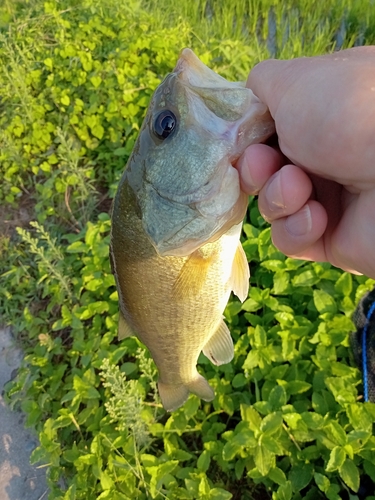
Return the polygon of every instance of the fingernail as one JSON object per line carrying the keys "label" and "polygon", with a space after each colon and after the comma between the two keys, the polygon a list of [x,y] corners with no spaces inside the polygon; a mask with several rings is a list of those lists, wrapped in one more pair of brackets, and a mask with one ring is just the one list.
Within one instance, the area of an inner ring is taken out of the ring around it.
{"label": "fingernail", "polygon": [[258,191],[257,187],[256,187],[250,172],[250,170],[247,165],[245,161],[238,160],[240,164],[239,167],[242,184],[248,193],[254,193]]}
{"label": "fingernail", "polygon": [[311,231],[312,226],[311,213],[309,206],[305,205],[301,210],[294,214],[288,217],[285,222],[285,226],[287,231],[293,236],[303,236],[307,234]]}
{"label": "fingernail", "polygon": [[280,211],[280,209],[285,209],[285,204],[283,198],[281,186],[281,172],[278,172],[272,179],[270,183],[266,188],[266,198],[268,202],[270,210],[276,210]]}

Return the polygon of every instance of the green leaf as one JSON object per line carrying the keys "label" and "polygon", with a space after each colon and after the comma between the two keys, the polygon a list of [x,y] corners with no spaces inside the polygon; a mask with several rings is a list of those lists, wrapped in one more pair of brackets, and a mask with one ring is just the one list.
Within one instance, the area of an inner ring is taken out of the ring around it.
{"label": "green leaf", "polygon": [[221,488],[214,488],[210,490],[209,495],[209,499],[212,500],[229,500],[233,498],[233,495],[227,491]]}
{"label": "green leaf", "polygon": [[200,498],[204,498],[208,496],[210,493],[211,488],[210,487],[208,480],[206,476],[202,476],[200,481],[198,491]]}
{"label": "green leaf", "polygon": [[44,447],[40,446],[33,450],[30,456],[30,463],[33,465],[39,463],[48,463],[48,457],[49,453],[48,452]]}
{"label": "green leaf", "polygon": [[312,397],[312,405],[315,411],[319,413],[321,415],[325,415],[329,410],[327,402],[323,395],[318,392],[313,392]]}
{"label": "green leaf", "polygon": [[221,393],[217,395],[217,400],[220,407],[223,410],[230,415],[233,415],[234,411],[234,406],[233,399],[230,395]]}
{"label": "green leaf", "polygon": [[76,241],[74,242],[66,248],[66,251],[70,253],[86,253],[88,250],[88,246],[84,243],[81,241]]}
{"label": "green leaf", "polygon": [[264,418],[261,424],[260,429],[263,433],[267,435],[271,435],[277,432],[282,428],[283,420],[281,412],[276,412],[268,415]]}
{"label": "green leaf", "polygon": [[126,148],[124,147],[119,148],[115,149],[113,153],[114,153],[114,155],[122,157],[120,156],[127,156],[128,153]]}
{"label": "green leaf", "polygon": [[268,450],[276,455],[282,455],[286,452],[285,451],[279,440],[276,436],[262,434],[259,439],[260,439],[261,444],[265,446]]}
{"label": "green leaf", "polygon": [[113,485],[113,481],[111,477],[107,472],[103,471],[102,471],[100,475],[100,480],[103,490],[107,490],[111,489]]}
{"label": "green leaf", "polygon": [[224,446],[222,454],[225,461],[230,461],[235,457],[237,453],[240,453],[243,447],[244,446],[237,442],[232,439],[232,440],[228,441]]}
{"label": "green leaf", "polygon": [[223,449],[223,456],[224,460],[229,460],[233,459],[236,454],[241,452],[244,447],[251,448],[257,446],[257,442],[252,431],[249,429],[243,429],[237,434],[233,436],[225,445]]}
{"label": "green leaf", "polygon": [[97,75],[92,77],[91,76],[90,80],[92,84],[93,84],[95,88],[98,88],[100,85],[102,81],[101,77]]}
{"label": "green leaf", "polygon": [[311,464],[304,463],[298,464],[293,466],[288,476],[293,488],[293,491],[300,491],[307,487],[312,479],[313,475],[313,467]]}
{"label": "green leaf", "polygon": [[[326,493],[326,496],[328,500],[342,500],[343,496],[339,494],[341,489],[340,486],[337,484],[330,484],[330,485]],[[352,495],[349,494],[349,498],[352,500],[358,500],[357,499],[355,496],[354,499],[353,499]]]}
{"label": "green leaf", "polygon": [[338,403],[342,405],[346,403],[354,403],[356,400],[356,392],[354,384],[348,384],[347,380],[339,377],[327,377],[325,380],[326,385],[330,390]]}
{"label": "green leaf", "polygon": [[268,398],[268,402],[274,410],[280,409],[280,408],[286,404],[287,400],[287,396],[286,391],[284,387],[280,385],[276,385],[271,391]]}
{"label": "green leaf", "polygon": [[313,295],[314,304],[316,308],[320,314],[327,313],[337,313],[337,307],[335,301],[331,295],[322,290],[314,290]]}
{"label": "green leaf", "polygon": [[74,389],[77,393],[82,399],[95,399],[100,398],[100,393],[90,384],[86,381],[82,379],[77,375],[75,375],[73,381],[73,385]]}
{"label": "green leaf", "polygon": [[262,419],[258,412],[251,406],[243,404],[242,403],[240,407],[241,411],[241,419],[250,423],[250,428],[255,432],[260,430],[261,422],[262,424]]}
{"label": "green leaf", "polygon": [[288,382],[288,383],[286,387],[288,393],[292,395],[299,394],[301,394],[307,391],[311,388],[311,384],[310,383],[299,380],[295,380]]}
{"label": "green leaf", "polygon": [[248,381],[244,375],[243,373],[237,373],[234,377],[232,381],[232,384],[233,388],[240,388],[244,386],[248,383]]}
{"label": "green leaf", "polygon": [[351,459],[347,458],[343,464],[339,469],[339,473],[341,477],[348,487],[352,489],[355,493],[359,490],[360,478],[358,469],[354,463]]}
{"label": "green leaf", "polygon": [[303,412],[301,414],[303,421],[307,424],[308,428],[316,430],[322,428],[325,422],[323,418],[319,413],[309,412]]}
{"label": "green leaf", "polygon": [[344,446],[347,442],[347,436],[343,428],[336,421],[332,420],[325,428],[326,431],[329,438],[340,446]]}
{"label": "green leaf", "polygon": [[242,310],[249,312],[255,312],[262,308],[263,306],[262,304],[258,302],[251,298],[248,298],[242,305]]}
{"label": "green leaf", "polygon": [[279,485],[282,485],[286,483],[286,477],[284,471],[277,467],[274,467],[269,471],[268,476],[270,479]]}
{"label": "green leaf", "polygon": [[73,443],[72,449],[68,449],[64,451],[63,455],[64,459],[72,463],[76,461],[80,455],[80,452],[76,445],[76,443]]}
{"label": "green leaf", "polygon": [[63,96],[62,96],[60,100],[63,105],[65,106],[69,106],[70,102],[70,100],[69,96],[65,95]]}
{"label": "green leaf", "polygon": [[315,472],[314,475],[314,479],[319,489],[324,492],[328,492],[327,491],[330,485],[330,482],[328,478],[324,475],[317,472]]}
{"label": "green leaf", "polygon": [[345,460],[346,456],[344,449],[338,446],[337,446],[331,450],[330,456],[326,469],[327,472],[332,472],[340,468],[343,464]]}
{"label": "green leaf", "polygon": [[102,125],[98,124],[97,124],[91,128],[91,131],[94,136],[99,139],[99,140],[103,138],[104,132],[105,131]]}
{"label": "green leaf", "polygon": [[254,341],[253,346],[259,348],[268,346],[267,345],[267,334],[264,328],[259,325],[257,325],[254,330]]}
{"label": "green leaf", "polygon": [[354,403],[346,406],[346,411],[348,416],[351,423],[355,429],[366,430],[371,430],[373,421],[371,415],[369,415],[367,411],[365,406],[361,403]]}
{"label": "green leaf", "polygon": [[235,475],[237,480],[239,480],[243,477],[244,471],[246,465],[246,461],[243,459],[237,459],[235,465]]}
{"label": "green leaf", "polygon": [[197,461],[197,467],[200,471],[205,472],[207,471],[210,465],[211,459],[211,455],[209,451],[205,450],[204,450],[199,457]]}
{"label": "green leaf", "polygon": [[47,58],[43,61],[45,65],[48,69],[52,70],[53,66],[53,59],[51,58]]}
{"label": "green leaf", "polygon": [[255,465],[258,470],[263,476],[267,475],[271,468],[275,467],[275,454],[269,451],[265,446],[259,443],[255,450],[254,459]]}
{"label": "green leaf", "polygon": [[184,406],[184,414],[187,420],[191,418],[195,415],[200,405],[200,399],[196,396],[191,394],[189,398],[186,402]]}
{"label": "green leaf", "polygon": [[300,287],[305,286],[309,287],[319,282],[320,281],[319,276],[318,278],[313,270],[308,270],[301,273],[294,278],[292,282],[294,287]]}
{"label": "green leaf", "polygon": [[247,223],[246,222],[243,226],[243,230],[247,237],[248,238],[257,238],[259,234],[259,230],[255,227],[254,226]]}
{"label": "green leaf", "polygon": [[352,275],[349,273],[346,272],[342,273],[340,277],[335,284],[335,289],[344,296],[348,296],[350,295],[352,291],[353,285]]}
{"label": "green leaf", "polygon": [[371,478],[374,483],[375,481],[375,464],[367,460],[364,460],[363,465],[364,465],[364,469],[367,475]]}
{"label": "green leaf", "polygon": [[[138,367],[137,368],[137,364],[132,362],[126,362],[121,365],[121,371],[127,375],[129,375],[136,371]],[[111,358],[113,363],[117,363],[118,362],[118,358],[117,361],[115,356]],[[123,355],[123,353],[119,353],[122,354],[121,358]],[[116,350],[115,355],[117,352]]]}
{"label": "green leaf", "polygon": [[76,500],[76,488],[77,488],[75,484],[72,484],[65,493],[63,499],[64,500]]}
{"label": "green leaf", "polygon": [[191,460],[193,457],[193,455],[181,449],[177,449],[173,451],[173,458],[179,461],[180,462]]}
{"label": "green leaf", "polygon": [[290,481],[287,481],[286,483],[280,486],[279,487],[274,498],[276,499],[274,500],[291,500],[293,491],[292,490],[292,485]]}
{"label": "green leaf", "polygon": [[274,283],[274,289],[273,291],[276,295],[285,293],[288,289],[289,283],[290,278],[288,273],[284,271],[278,271],[280,272],[276,272],[273,279]]}

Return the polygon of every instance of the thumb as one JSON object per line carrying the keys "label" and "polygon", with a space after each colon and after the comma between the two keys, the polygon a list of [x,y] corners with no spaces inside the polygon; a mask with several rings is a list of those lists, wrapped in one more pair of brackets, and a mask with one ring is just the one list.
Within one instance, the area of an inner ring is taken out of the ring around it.
{"label": "thumb", "polygon": [[248,77],[246,86],[251,89],[260,100],[267,105],[274,119],[280,100],[285,93],[288,87],[290,78],[290,73],[288,69],[290,65],[290,61],[272,59],[268,59],[257,64],[251,71]]}

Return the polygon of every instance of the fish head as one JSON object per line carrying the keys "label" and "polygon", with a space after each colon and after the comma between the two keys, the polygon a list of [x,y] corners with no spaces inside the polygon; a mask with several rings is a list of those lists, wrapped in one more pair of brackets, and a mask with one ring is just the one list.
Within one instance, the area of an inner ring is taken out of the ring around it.
{"label": "fish head", "polygon": [[125,173],[128,184],[135,193],[143,227],[158,254],[162,256],[188,256],[205,243],[215,241],[231,227],[243,219],[247,206],[247,196],[241,191],[238,172],[232,165],[250,144],[263,141],[274,132],[274,123],[265,105],[248,89],[241,83],[228,81],[204,65],[190,49],[184,49],[181,53],[176,66],[155,91],[137,141]]}

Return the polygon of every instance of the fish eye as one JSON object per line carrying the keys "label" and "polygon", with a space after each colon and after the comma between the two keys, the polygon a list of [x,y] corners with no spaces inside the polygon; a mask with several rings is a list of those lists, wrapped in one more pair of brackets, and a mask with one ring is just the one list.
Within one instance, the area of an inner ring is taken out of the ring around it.
{"label": "fish eye", "polygon": [[153,130],[157,137],[164,139],[171,135],[174,131],[176,127],[177,121],[176,117],[172,111],[168,110],[163,110],[156,116],[153,127]]}

